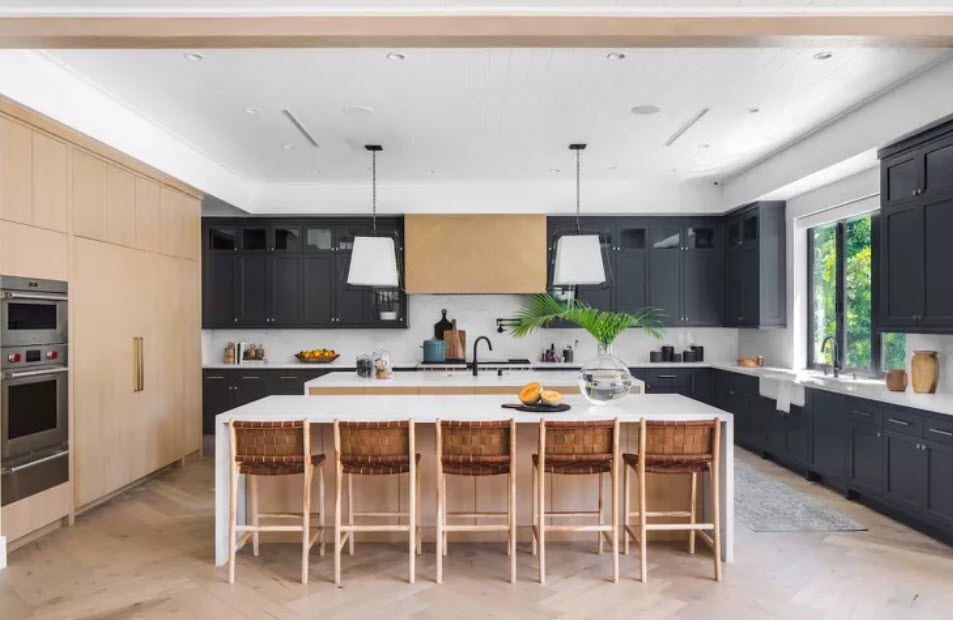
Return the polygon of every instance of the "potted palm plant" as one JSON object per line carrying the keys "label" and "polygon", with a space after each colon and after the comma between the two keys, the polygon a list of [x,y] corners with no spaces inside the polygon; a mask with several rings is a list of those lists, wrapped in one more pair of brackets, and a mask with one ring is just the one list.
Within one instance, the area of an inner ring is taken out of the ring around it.
{"label": "potted palm plant", "polygon": [[661,338],[663,313],[657,309],[645,308],[635,313],[613,312],[596,309],[578,300],[563,301],[548,293],[539,293],[528,298],[510,326],[510,334],[519,339],[559,319],[574,323],[591,334],[599,347],[597,357],[585,363],[580,371],[579,383],[583,395],[593,404],[604,404],[626,396],[632,384],[632,376],[624,362],[612,354],[612,344],[621,333],[630,328],[640,328],[656,339]]}

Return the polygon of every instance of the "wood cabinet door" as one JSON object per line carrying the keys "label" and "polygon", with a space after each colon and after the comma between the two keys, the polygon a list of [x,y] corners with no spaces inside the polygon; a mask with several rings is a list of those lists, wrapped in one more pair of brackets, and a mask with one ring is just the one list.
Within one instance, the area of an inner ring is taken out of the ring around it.
{"label": "wood cabinet door", "polygon": [[270,257],[264,253],[258,254],[250,254],[244,253],[239,255],[238,270],[238,310],[237,314],[238,324],[243,325],[265,326],[270,323],[269,286],[269,269]]}
{"label": "wood cabinet door", "polygon": [[[176,260],[178,275],[177,282],[178,316],[172,337],[175,343],[175,350],[181,358],[180,375],[176,380],[180,387],[180,399],[176,413],[184,427],[182,444],[179,456],[200,450],[202,445],[202,356],[200,335],[201,331],[201,280],[200,265],[197,261],[181,258]],[[167,388],[174,391],[177,384],[172,384]]]}
{"label": "wood cabinet door", "polygon": [[136,247],[152,251],[160,251],[160,234],[159,230],[160,220],[160,185],[152,180],[137,176],[135,180],[135,213]]}
{"label": "wood cabinet door", "polygon": [[71,148],[72,166],[71,182],[73,233],[74,235],[101,240],[108,240],[105,233],[106,223],[106,180],[107,162],[78,148]]}
{"label": "wood cabinet door", "polygon": [[105,206],[104,239],[112,243],[132,247],[136,246],[136,177],[130,172],[111,164],[107,164],[105,174]]}
{"label": "wood cabinet door", "polygon": [[885,451],[886,443],[883,431],[875,426],[867,424],[854,424],[851,428],[850,467],[850,480],[852,484],[871,494],[876,498],[883,494],[884,480]]}
{"label": "wood cabinet door", "polygon": [[917,317],[925,314],[924,300],[925,280],[924,247],[924,210],[919,204],[908,203],[882,210],[882,259],[881,322],[884,327],[901,328],[916,325]]}
{"label": "wood cabinet door", "polygon": [[69,148],[66,143],[38,132],[33,132],[32,221],[35,226],[63,232],[69,231]]}
{"label": "wood cabinet door", "polygon": [[334,310],[335,275],[334,266],[334,256],[330,254],[314,254],[303,256],[303,263],[302,289],[303,307],[302,321],[308,325],[320,324],[331,324]]}
{"label": "wood cabinet door", "polygon": [[181,233],[184,228],[181,224],[182,215],[180,205],[179,192],[161,184],[158,217],[159,252],[169,255],[176,256],[181,255],[181,248],[182,242]]}
{"label": "wood cabinet door", "polygon": [[923,442],[920,438],[890,431],[885,431],[885,467],[884,494],[887,499],[905,509],[918,512],[924,508],[927,500],[928,482],[928,452],[922,448]]}
{"label": "wood cabinet door", "polygon": [[[924,289],[923,298],[924,308],[921,319],[916,324],[922,327],[953,328],[953,275],[950,270],[953,265],[953,194],[944,199],[932,202],[923,206],[923,235],[922,250],[924,254],[924,266],[923,279]],[[891,281],[891,286],[897,285]]]}
{"label": "wood cabinet door", "polygon": [[28,128],[5,118],[0,117],[0,189],[0,218],[25,224],[32,224],[33,154],[32,131]]}

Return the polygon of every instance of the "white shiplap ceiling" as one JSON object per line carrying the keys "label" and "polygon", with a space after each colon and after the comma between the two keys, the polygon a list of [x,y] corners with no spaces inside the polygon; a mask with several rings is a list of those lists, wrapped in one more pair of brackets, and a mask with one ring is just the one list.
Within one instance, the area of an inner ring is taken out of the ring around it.
{"label": "white shiplap ceiling", "polygon": [[[603,49],[411,49],[403,61],[390,61],[381,49],[202,50],[203,61],[187,61],[184,50],[56,50],[48,55],[251,182],[363,182],[368,172],[363,143],[383,143],[387,180],[407,182],[510,180],[572,178],[573,164],[567,144],[576,141],[588,142],[583,167],[588,178],[725,178],[948,54],[945,50],[855,47],[834,49],[830,60],[816,61],[814,48],[664,49],[625,49],[626,59],[611,62]],[[703,107],[711,110],[670,148],[663,145],[669,136]],[[321,145],[312,148],[280,112],[290,108]],[[661,112],[647,117],[630,114],[633,105],[659,105]]]}

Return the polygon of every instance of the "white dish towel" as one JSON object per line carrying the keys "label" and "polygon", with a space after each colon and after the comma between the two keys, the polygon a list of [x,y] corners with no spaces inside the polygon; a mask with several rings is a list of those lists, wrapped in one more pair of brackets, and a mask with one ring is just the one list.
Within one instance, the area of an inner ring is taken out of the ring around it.
{"label": "white dish towel", "polygon": [[790,409],[792,397],[793,387],[791,382],[782,380],[778,382],[776,400],[776,410],[786,413],[790,413]]}

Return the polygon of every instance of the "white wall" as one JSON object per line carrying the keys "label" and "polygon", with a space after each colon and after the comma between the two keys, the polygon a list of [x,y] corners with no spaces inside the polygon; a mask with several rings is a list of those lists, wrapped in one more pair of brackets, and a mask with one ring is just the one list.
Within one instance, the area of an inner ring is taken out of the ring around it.
{"label": "white wall", "polygon": [[[521,340],[496,332],[495,319],[512,317],[519,308],[524,297],[515,295],[415,295],[409,297],[410,328],[404,329],[206,330],[204,340],[207,362],[220,362],[225,345],[230,341],[244,341],[264,344],[270,363],[294,363],[293,354],[303,349],[330,348],[341,354],[341,361],[351,365],[358,354],[371,353],[381,346],[389,351],[394,362],[404,364],[416,363],[422,360],[421,343],[433,336],[433,326],[441,317],[440,309],[446,308],[450,319],[457,319],[459,328],[467,331],[468,359],[471,354],[473,340],[482,335],[489,336],[495,350],[488,352],[481,343],[480,357],[487,358],[527,357],[535,361],[552,342],[558,346],[580,340],[575,359],[581,363],[597,354],[592,336],[580,329],[552,329],[540,330]],[[649,351],[657,349],[663,344],[671,344],[681,351],[691,344],[704,345],[706,360],[726,362],[737,358],[737,330],[720,328],[668,329],[662,341],[656,341],[639,330],[631,330],[619,337],[613,352],[626,361],[648,361]]]}

